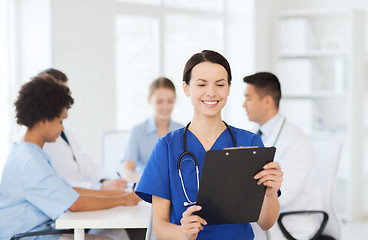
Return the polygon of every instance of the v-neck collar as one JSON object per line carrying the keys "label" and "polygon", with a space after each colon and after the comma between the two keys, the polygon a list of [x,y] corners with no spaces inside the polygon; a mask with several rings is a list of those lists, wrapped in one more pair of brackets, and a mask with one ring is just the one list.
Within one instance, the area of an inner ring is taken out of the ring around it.
{"label": "v-neck collar", "polygon": [[[219,144],[219,139],[223,138],[224,133],[229,131],[228,130],[226,127],[224,130],[219,136],[208,151],[215,149],[217,149],[216,146],[217,145]],[[192,133],[188,128],[188,132],[190,132],[190,133],[198,143],[201,147],[201,150],[205,152],[207,152],[203,145],[200,141],[196,136],[194,133]]]}

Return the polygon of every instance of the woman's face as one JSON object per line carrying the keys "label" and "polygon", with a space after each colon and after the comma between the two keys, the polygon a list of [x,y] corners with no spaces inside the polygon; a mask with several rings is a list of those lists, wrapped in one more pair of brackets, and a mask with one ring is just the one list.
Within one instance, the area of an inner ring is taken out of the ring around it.
{"label": "woman's face", "polygon": [[65,109],[61,112],[60,116],[55,118],[51,120],[45,120],[45,127],[44,136],[45,142],[55,142],[58,137],[64,129],[63,125],[63,121],[66,117],[67,119],[67,110]]}
{"label": "woman's face", "polygon": [[168,88],[164,87],[157,88],[159,89],[154,90],[153,94],[148,99],[149,103],[153,106],[155,118],[159,119],[160,120],[169,120],[176,100],[176,95],[174,91]]}
{"label": "woman's face", "polygon": [[192,70],[189,85],[184,82],[183,86],[186,96],[190,97],[192,104],[194,107],[195,113],[203,114],[210,117],[221,115],[221,110],[226,104],[230,89],[230,85],[228,83],[228,74],[224,67],[219,64],[208,62],[202,62],[194,67]]}

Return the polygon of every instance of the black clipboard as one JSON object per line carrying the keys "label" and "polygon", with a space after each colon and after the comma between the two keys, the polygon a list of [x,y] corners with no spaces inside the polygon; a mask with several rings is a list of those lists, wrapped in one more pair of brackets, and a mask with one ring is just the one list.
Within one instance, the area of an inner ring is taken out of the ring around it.
{"label": "black clipboard", "polygon": [[263,202],[266,187],[262,185],[257,185],[257,180],[253,179],[257,172],[261,171],[266,163],[273,161],[275,153],[275,147],[263,148],[253,147],[230,148],[222,150],[211,150],[206,153],[204,164],[202,169],[199,190],[197,196],[196,205],[200,205],[202,209],[195,213],[205,219],[209,225],[216,224],[227,224],[236,223],[257,222]]}

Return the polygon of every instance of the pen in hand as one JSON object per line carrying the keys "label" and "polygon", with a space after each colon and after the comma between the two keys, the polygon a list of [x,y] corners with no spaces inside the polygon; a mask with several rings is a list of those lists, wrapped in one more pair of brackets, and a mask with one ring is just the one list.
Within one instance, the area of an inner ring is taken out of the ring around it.
{"label": "pen in hand", "polygon": [[[135,181],[132,186],[132,191],[134,192],[137,184]],[[117,170],[116,173],[118,176],[118,177],[122,179],[122,178],[119,172]]]}

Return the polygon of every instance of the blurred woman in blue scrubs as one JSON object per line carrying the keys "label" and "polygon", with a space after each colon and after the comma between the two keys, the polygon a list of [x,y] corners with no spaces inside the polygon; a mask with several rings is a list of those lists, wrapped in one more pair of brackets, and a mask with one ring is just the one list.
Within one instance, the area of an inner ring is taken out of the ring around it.
{"label": "blurred woman in blue scrubs", "polygon": [[154,80],[149,87],[148,101],[154,110],[154,115],[143,122],[136,125],[130,130],[122,158],[123,166],[123,176],[130,182],[138,182],[141,174],[158,139],[168,133],[184,126],[171,120],[171,116],[176,100],[176,90],[172,81],[165,77],[161,77]]}
{"label": "blurred woman in blue scrubs", "polygon": [[[207,225],[206,220],[192,213],[200,210],[202,206],[187,204],[195,201],[198,189],[194,158],[187,154],[180,162],[181,169],[184,186],[182,185],[177,166],[179,157],[184,151],[184,128],[170,133],[159,139],[147,164],[137,188],[136,193],[145,201],[152,202],[153,210],[153,230],[157,239],[254,239],[252,228],[249,223],[217,225]],[[237,146],[257,146],[264,147],[259,135],[230,126],[228,129],[221,117],[221,111],[225,105],[230,91],[231,79],[231,71],[228,61],[220,54],[213,51],[205,50],[192,56],[185,65],[183,76],[183,88],[185,95],[189,97],[194,108],[194,115],[192,121],[189,125],[185,138],[187,149],[195,155],[198,161],[200,171],[202,168],[206,151],[234,146],[230,133],[230,130],[234,136]],[[268,229],[276,222],[279,212],[278,191],[281,185],[282,177],[282,172],[277,162],[272,162],[264,165],[264,170],[256,174],[254,178],[267,187],[258,223],[263,230]]]}

